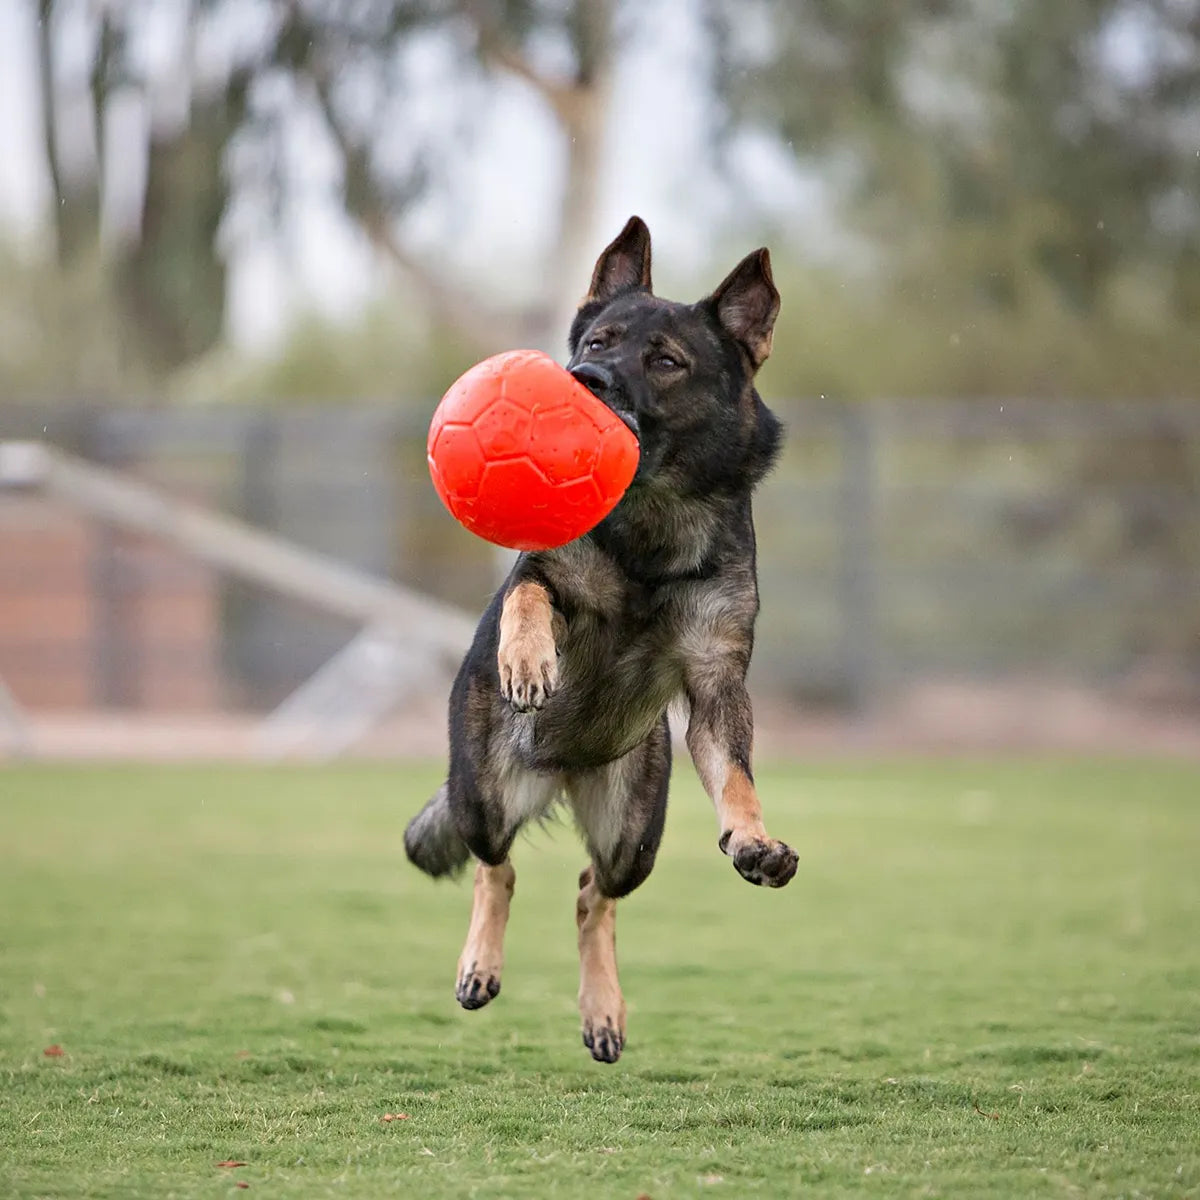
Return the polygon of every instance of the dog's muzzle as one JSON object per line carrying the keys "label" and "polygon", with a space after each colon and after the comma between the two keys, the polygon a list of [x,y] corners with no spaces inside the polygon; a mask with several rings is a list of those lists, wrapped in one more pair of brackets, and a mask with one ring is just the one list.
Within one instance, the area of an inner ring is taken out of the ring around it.
{"label": "dog's muzzle", "polygon": [[615,375],[609,368],[601,364],[592,362],[583,362],[570,369],[570,374],[608,407],[627,425],[637,438],[640,432],[636,414],[619,402],[620,392]]}

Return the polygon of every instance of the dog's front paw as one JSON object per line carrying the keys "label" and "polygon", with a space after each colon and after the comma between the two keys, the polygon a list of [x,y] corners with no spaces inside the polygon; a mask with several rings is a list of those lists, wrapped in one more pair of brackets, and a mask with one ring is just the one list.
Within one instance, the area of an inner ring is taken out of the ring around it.
{"label": "dog's front paw", "polygon": [[721,850],[732,858],[736,869],[746,880],[756,885],[776,888],[785,886],[796,874],[798,863],[798,854],[793,848],[776,839],[758,838],[739,840],[735,839],[732,831],[727,831],[720,840],[719,845]]}
{"label": "dog's front paw", "polygon": [[558,682],[558,661],[554,638],[548,633],[531,632],[503,640],[499,650],[498,658],[501,692],[516,711],[523,712],[541,708],[556,689]]}

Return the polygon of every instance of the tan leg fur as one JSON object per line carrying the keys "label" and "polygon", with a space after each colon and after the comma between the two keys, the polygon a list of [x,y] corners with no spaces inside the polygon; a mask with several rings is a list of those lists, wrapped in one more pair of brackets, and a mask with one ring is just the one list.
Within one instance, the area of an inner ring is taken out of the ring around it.
{"label": "tan leg fur", "polygon": [[455,997],[464,1008],[475,1009],[485,1005],[500,992],[503,958],[503,941],[515,884],[515,871],[508,860],[494,867],[481,862],[477,865],[474,886],[473,908],[466,942],[459,961]]}
{"label": "tan leg fur", "polygon": [[519,584],[505,597],[499,623],[498,667],[502,694],[519,712],[540,708],[557,687],[558,677],[557,654],[553,629],[553,611],[548,592],[538,582],[526,581]]}
{"label": "tan leg fur", "polygon": [[625,1005],[618,978],[615,941],[615,900],[603,896],[595,886],[590,866],[581,875],[576,910],[580,964],[579,1004],[581,1016],[583,1041],[597,1061],[613,1063],[619,1058],[625,1042]]}
{"label": "tan leg fur", "polygon": [[797,854],[791,847],[769,836],[764,824],[762,811],[754,783],[743,768],[731,761],[729,756],[702,724],[689,727],[687,741],[700,778],[714,805],[720,829],[719,848],[732,859],[737,870],[748,881],[761,886],[782,887],[792,879],[797,869]]}

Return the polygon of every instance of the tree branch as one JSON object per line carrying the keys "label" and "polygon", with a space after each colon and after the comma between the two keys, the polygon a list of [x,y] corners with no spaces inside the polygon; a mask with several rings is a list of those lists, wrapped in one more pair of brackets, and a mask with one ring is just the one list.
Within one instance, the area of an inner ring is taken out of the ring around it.
{"label": "tree branch", "polygon": [[396,235],[391,214],[379,195],[379,190],[372,178],[368,150],[351,137],[340,119],[332,98],[332,85],[329,73],[317,64],[310,64],[310,76],[321,113],[343,161],[345,206],[348,215],[357,222],[370,241],[393,265],[418,286],[432,313],[485,350],[521,344],[527,328],[532,322],[529,314],[516,317],[487,309],[472,300],[464,293],[447,285],[428,265],[409,252]]}
{"label": "tree branch", "polygon": [[494,69],[499,68],[528,84],[551,108],[560,121],[569,126],[575,120],[578,106],[575,87],[550,78],[535,67],[507,38],[491,6],[483,0],[462,0],[461,10],[471,23],[476,33],[478,55],[484,65]]}
{"label": "tree branch", "polygon": [[39,0],[37,30],[37,54],[41,97],[42,143],[53,195],[54,221],[58,243],[57,250],[61,261],[64,254],[60,212],[65,200],[65,194],[57,143],[56,124],[58,107],[54,76],[53,17],[53,0]]}

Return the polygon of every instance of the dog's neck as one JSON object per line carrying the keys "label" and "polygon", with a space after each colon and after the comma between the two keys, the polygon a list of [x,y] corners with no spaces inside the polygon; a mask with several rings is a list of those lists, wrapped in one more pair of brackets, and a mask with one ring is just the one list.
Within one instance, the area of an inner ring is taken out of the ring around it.
{"label": "dog's neck", "polygon": [[646,583],[668,583],[674,580],[700,578],[711,573],[715,540],[721,525],[722,507],[730,502],[728,498],[709,496],[681,497],[664,488],[644,484],[634,486],[614,511],[588,536],[603,550],[615,559],[630,577]]}

